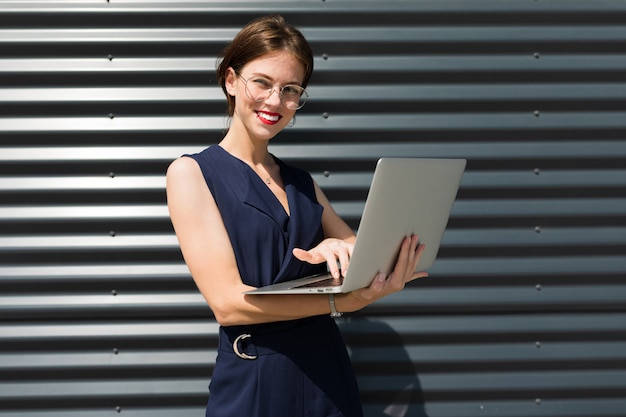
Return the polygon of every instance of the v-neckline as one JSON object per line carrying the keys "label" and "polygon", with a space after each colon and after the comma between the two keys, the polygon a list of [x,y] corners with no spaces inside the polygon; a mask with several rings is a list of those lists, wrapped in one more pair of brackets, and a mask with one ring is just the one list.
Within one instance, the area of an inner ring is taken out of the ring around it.
{"label": "v-neckline", "polygon": [[288,184],[285,178],[285,170],[281,160],[270,153],[270,155],[277,164],[279,168],[279,172],[283,185],[283,190],[285,194],[287,209],[283,204],[270,187],[257,173],[249,164],[229,152],[218,144],[217,147],[228,155],[238,161],[246,167],[248,175],[256,178],[259,185],[271,194],[273,200],[281,209],[283,214],[287,216],[287,220],[291,218],[291,200],[289,197]]}

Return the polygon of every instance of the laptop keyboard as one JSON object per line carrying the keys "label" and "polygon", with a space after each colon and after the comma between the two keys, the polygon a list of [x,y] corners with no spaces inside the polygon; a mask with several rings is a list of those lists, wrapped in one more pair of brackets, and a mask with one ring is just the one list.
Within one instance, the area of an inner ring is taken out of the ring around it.
{"label": "laptop keyboard", "polygon": [[297,286],[297,287],[294,288],[311,288],[320,287],[339,286],[341,285],[343,281],[343,277],[336,279],[332,277],[328,278],[324,279],[310,283]]}

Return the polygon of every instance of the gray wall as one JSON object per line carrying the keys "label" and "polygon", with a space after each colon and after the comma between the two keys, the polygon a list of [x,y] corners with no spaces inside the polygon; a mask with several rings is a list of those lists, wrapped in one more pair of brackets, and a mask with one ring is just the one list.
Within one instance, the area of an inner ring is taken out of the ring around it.
{"label": "gray wall", "polygon": [[626,416],[626,2],[616,0],[328,1],[212,2],[87,1],[0,1],[0,417],[201,416],[215,355],[217,325],[193,284],[183,263],[168,219],[164,194],[164,172],[170,160],[219,141],[225,125],[223,99],[214,76],[215,55],[249,19],[271,11],[280,12],[301,28],[314,47],[316,72],[310,86],[311,101],[298,113],[297,123],[274,140],[272,152],[311,171],[341,214],[356,228],[376,159],[382,156],[467,157],[468,167],[432,276],[340,322],[360,381],[367,416],[453,417]]}

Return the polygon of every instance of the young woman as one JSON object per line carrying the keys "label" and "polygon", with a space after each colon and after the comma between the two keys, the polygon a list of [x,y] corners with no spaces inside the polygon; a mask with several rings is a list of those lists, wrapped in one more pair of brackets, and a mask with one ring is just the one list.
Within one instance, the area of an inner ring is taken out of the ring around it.
{"label": "young woman", "polygon": [[183,156],[172,163],[167,172],[167,196],[171,219],[186,263],[196,284],[220,325],[218,355],[210,386],[206,416],[227,417],[257,416],[280,417],[357,417],[362,415],[357,384],[345,346],[331,313],[356,311],[389,294],[402,290],[407,282],[427,274],[414,272],[423,249],[415,235],[403,240],[398,261],[391,275],[379,274],[369,288],[331,297],[327,295],[244,295],[246,290],[325,271],[327,267],[337,278],[348,269],[355,233],[334,211],[325,195],[307,172],[288,165],[268,152],[268,144],[293,118],[309,96],[305,90],[313,69],[313,54],[303,35],[280,16],[274,15],[256,19],[244,27],[222,54],[217,72],[218,80],[227,98],[230,128],[221,141],[197,154]]}

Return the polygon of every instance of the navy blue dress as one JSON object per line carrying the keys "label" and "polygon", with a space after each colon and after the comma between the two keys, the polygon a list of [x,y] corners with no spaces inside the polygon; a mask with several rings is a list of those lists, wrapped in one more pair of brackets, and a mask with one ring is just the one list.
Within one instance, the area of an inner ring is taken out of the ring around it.
{"label": "navy blue dress", "polygon": [[[220,327],[218,354],[210,385],[206,417],[361,417],[362,413],[357,383],[342,337],[333,319],[326,315],[302,319],[253,325]],[[243,282],[256,288],[324,271],[325,265],[311,265],[293,258],[292,249],[296,247],[310,249],[324,239],[321,223],[322,207],[316,200],[313,181],[307,172],[287,165],[276,157],[288,199],[291,217],[286,212],[276,197],[248,165],[230,154],[218,145],[214,145],[197,154],[187,155],[197,161],[221,214],[234,251],[239,271]],[[240,355],[236,355],[233,343]]]}

